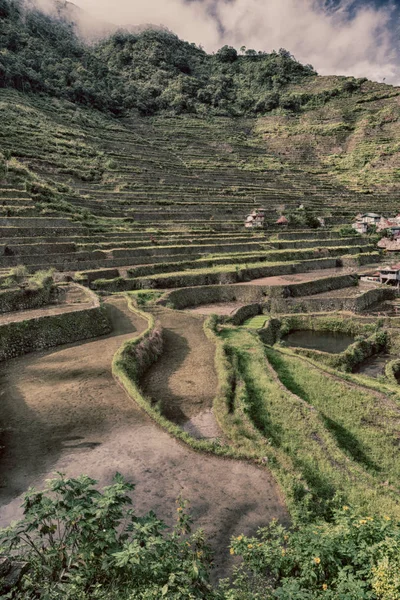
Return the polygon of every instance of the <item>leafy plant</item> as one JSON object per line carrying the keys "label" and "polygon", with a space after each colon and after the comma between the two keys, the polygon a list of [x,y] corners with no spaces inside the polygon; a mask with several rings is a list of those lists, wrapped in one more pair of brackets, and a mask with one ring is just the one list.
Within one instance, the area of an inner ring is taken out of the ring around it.
{"label": "leafy plant", "polygon": [[38,492],[32,489],[26,494],[23,505],[25,517],[19,522],[0,533],[0,545],[7,554],[28,563],[28,570],[22,580],[20,590],[12,597],[23,600],[40,598],[44,600],[110,598],[151,599],[166,597],[179,599],[196,598],[213,598],[209,580],[210,552],[201,530],[191,534],[191,521],[183,501],[178,501],[176,526],[168,533],[167,526],[151,512],[142,517],[136,516],[132,508],[130,494],[135,488],[116,473],[113,484],[99,491],[94,480],[84,475],[74,480],[61,475],[49,482],[46,490]]}
{"label": "leafy plant", "polygon": [[260,529],[256,537],[240,536],[232,540],[230,552],[243,558],[243,565],[236,574],[233,589],[229,589],[229,584],[225,584],[226,597],[230,600],[270,600],[274,599],[313,600],[321,599],[338,600],[394,600],[399,597],[400,583],[398,575],[400,534],[399,526],[388,517],[377,518],[361,515],[345,505],[339,510],[335,511],[332,523],[322,521],[293,530],[289,530],[273,521],[268,527]]}

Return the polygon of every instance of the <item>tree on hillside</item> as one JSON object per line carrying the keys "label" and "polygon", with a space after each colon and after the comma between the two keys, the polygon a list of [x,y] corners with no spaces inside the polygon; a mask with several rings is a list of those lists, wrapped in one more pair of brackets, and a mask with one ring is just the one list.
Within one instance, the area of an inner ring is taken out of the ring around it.
{"label": "tree on hillside", "polygon": [[238,54],[235,48],[234,48],[230,46],[226,45],[217,51],[216,55],[219,61],[225,63],[230,63],[235,62],[238,58]]}

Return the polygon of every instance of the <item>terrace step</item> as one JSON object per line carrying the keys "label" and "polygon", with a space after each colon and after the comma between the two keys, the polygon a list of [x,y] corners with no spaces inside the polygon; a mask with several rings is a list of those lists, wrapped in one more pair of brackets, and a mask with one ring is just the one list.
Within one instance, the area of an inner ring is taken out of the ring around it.
{"label": "terrace step", "polygon": [[57,236],[65,236],[67,237],[86,233],[87,229],[83,227],[72,226],[70,227],[28,227],[6,226],[0,226],[0,240],[4,241],[15,238],[32,238],[43,237],[48,235]]}
{"label": "terrace step", "polygon": [[[30,255],[35,256],[46,255],[55,255],[65,253],[70,254],[76,251],[76,247],[75,243],[43,243],[39,242],[34,244],[10,244],[0,245],[0,252],[0,256],[26,256]],[[2,248],[4,253],[1,253]]]}
{"label": "terrace step", "polygon": [[53,217],[0,217],[0,228],[8,227],[31,228],[53,228],[51,227],[64,228],[73,227],[76,225],[67,218]]}
{"label": "terrace step", "polygon": [[4,199],[16,197],[30,200],[32,198],[31,197],[27,192],[22,189],[14,188],[15,187],[10,188],[6,188],[2,187],[1,189],[0,187],[0,202]]}

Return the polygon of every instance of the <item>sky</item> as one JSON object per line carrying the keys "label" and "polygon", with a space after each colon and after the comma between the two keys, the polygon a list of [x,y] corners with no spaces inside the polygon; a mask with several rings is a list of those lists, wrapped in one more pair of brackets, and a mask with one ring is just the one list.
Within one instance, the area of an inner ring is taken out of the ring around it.
{"label": "sky", "polygon": [[207,52],[212,52],[226,44],[239,48],[243,46],[257,50],[269,51],[283,47],[290,51],[303,64],[312,64],[320,75],[336,74],[360,77],[365,76],[372,80],[400,85],[400,0],[169,0],[74,0],[76,4],[97,18],[123,26],[135,26],[145,24],[164,25],[184,39],[202,46]]}

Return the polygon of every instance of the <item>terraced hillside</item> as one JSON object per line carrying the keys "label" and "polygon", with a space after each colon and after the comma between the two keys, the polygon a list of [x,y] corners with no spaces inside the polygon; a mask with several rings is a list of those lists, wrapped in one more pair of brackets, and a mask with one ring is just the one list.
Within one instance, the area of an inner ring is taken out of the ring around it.
{"label": "terraced hillside", "polygon": [[[285,261],[290,254],[262,253],[276,248],[264,244],[265,232],[250,234],[244,231],[243,218],[253,207],[262,205],[266,209],[267,235],[273,234],[277,217],[282,213],[299,215],[298,206],[303,203],[309,216],[323,216],[328,228],[349,222],[355,213],[365,209],[392,212],[397,208],[395,153],[389,149],[391,181],[385,175],[370,181],[369,194],[358,194],[353,188],[365,187],[358,177],[371,171],[371,165],[365,164],[364,169],[348,168],[356,177],[345,185],[346,170],[333,170],[330,151],[341,143],[341,156],[350,164],[359,148],[354,130],[366,131],[366,122],[386,112],[388,99],[372,100],[375,87],[367,82],[363,85],[354,125],[343,128],[339,122],[345,106],[343,97],[329,102],[329,106],[297,116],[273,115],[256,119],[201,118],[189,116],[169,118],[144,118],[137,116],[118,120],[56,99],[31,97],[7,90],[1,90],[3,167],[4,177],[1,186],[0,229],[5,250],[1,268],[13,267],[21,262],[33,269],[46,265],[69,271],[164,263],[165,270],[154,267],[153,272],[181,272],[178,262],[191,262],[182,268],[199,269],[226,262],[240,266],[244,263]],[[374,136],[374,128],[369,126],[371,155],[381,152],[381,164],[388,160]],[[396,136],[395,122],[380,124],[380,130],[387,129],[388,143]],[[393,119],[397,105],[397,97],[394,89],[389,97]],[[306,132],[308,119],[313,119],[313,143]],[[300,146],[307,149],[308,160],[302,160],[296,149]],[[332,248],[345,244],[332,234]],[[192,262],[212,256],[204,265]],[[302,254],[307,261],[319,253]],[[335,85],[328,77],[325,86]],[[321,138],[326,148],[321,155]],[[327,256],[336,253],[327,249]],[[303,246],[299,240],[296,251]],[[152,272],[144,269],[143,276]],[[369,244],[355,240],[355,244]]]}
{"label": "terraced hillside", "polygon": [[[224,62],[226,50],[212,58],[167,34],[151,32],[133,39],[122,34],[93,49],[74,48],[76,72],[62,94],[49,60],[35,60],[33,70],[20,77],[30,80],[30,94],[12,72],[28,58],[21,44],[17,67],[4,55],[4,78],[0,67],[0,391],[2,402],[0,433],[0,522],[4,525],[14,518],[29,484],[41,486],[56,468],[74,477],[84,470],[106,485],[117,470],[137,483],[135,494],[138,510],[154,508],[171,524],[175,498],[181,493],[192,501],[194,516],[212,537],[219,574],[227,574],[230,563],[223,554],[231,536],[252,535],[273,518],[300,526],[333,522],[340,510],[363,511],[359,524],[400,518],[398,452],[400,425],[400,332],[398,290],[369,277],[385,257],[377,248],[376,234],[358,235],[348,226],[358,212],[373,211],[389,216],[400,211],[399,148],[400,89],[354,78],[320,77],[284,53],[236,56],[233,66]],[[138,60],[136,72],[128,58],[149,42],[153,63],[162,55],[164,91],[147,86],[148,64]],[[265,209],[265,227],[246,230],[244,217],[256,207]],[[162,43],[173,38],[178,53],[187,50],[190,60],[167,63],[176,57]],[[228,78],[231,68],[231,86],[213,100],[221,73]],[[103,78],[96,88],[93,67],[102,55]],[[320,569],[315,599],[323,592],[328,569]],[[264,546],[264,539],[246,543],[245,552]],[[284,536],[278,553],[284,561],[287,545]],[[264,572],[266,551],[255,563]],[[344,588],[335,580],[331,597]],[[275,222],[282,214],[288,219],[282,226]],[[262,92],[259,65],[265,68]],[[0,36],[10,34],[1,21]],[[192,88],[181,80],[190,75]]]}

